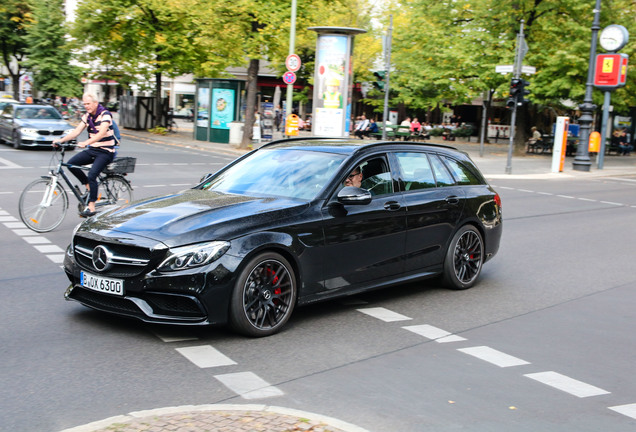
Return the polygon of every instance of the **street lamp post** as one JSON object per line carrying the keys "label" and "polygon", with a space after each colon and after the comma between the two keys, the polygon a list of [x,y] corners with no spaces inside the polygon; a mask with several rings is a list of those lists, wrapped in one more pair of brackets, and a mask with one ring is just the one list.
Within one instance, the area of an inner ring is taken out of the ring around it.
{"label": "street lamp post", "polygon": [[573,162],[573,169],[580,171],[590,171],[591,162],[588,149],[591,126],[593,122],[593,115],[596,107],[593,103],[592,95],[594,84],[594,80],[595,60],[597,44],[597,36],[600,29],[600,16],[601,0],[596,0],[593,23],[591,28],[592,32],[591,44],[585,95],[583,103],[580,105],[581,115],[579,119],[580,127],[580,139],[575,158]]}

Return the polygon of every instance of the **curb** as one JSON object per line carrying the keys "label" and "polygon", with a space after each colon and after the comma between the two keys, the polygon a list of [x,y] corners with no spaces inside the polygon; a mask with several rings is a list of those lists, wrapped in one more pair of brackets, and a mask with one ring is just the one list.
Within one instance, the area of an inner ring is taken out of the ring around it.
{"label": "curb", "polygon": [[[190,414],[194,417],[199,416],[211,415],[242,416],[233,422],[238,432],[246,423],[243,419],[251,417],[255,418],[267,416],[274,420],[288,431],[298,430],[313,431],[315,425],[320,431],[329,432],[370,432],[355,425],[330,417],[304,411],[281,407],[264,405],[216,404],[209,405],[188,405],[131,412],[126,415],[119,415],[61,431],[59,432],[72,432],[125,431],[132,430],[137,431],[141,420],[145,426],[151,427],[153,431],[174,429],[162,429],[165,425],[167,416],[178,416]],[[289,429],[296,423],[301,423],[305,426],[301,429]],[[225,423],[222,427],[228,427]],[[210,432],[216,430],[211,428]],[[272,429],[262,429],[263,431]]]}

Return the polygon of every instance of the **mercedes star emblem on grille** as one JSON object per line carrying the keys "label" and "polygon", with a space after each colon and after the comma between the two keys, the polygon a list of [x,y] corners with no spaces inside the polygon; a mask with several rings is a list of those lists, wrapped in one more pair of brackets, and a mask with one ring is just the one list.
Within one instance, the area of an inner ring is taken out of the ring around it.
{"label": "mercedes star emblem on grille", "polygon": [[92,262],[95,269],[101,272],[108,270],[112,264],[111,260],[112,254],[105,246],[99,245],[94,248],[92,254]]}

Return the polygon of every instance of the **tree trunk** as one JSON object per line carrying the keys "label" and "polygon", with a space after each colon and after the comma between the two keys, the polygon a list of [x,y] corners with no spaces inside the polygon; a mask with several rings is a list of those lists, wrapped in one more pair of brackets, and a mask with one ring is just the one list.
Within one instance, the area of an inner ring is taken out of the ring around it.
{"label": "tree trunk", "polygon": [[259,59],[251,59],[248,67],[247,74],[246,103],[246,107],[245,120],[242,140],[239,148],[246,149],[251,145],[253,137],[253,128],[255,121],[255,114],[257,110],[256,104],[257,102],[257,82],[259,67]]}

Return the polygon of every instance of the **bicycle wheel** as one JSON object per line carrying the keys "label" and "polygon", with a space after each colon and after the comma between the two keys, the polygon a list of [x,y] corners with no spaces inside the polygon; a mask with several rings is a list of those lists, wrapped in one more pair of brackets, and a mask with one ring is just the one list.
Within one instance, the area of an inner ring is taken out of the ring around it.
{"label": "bicycle wheel", "polygon": [[66,192],[58,182],[53,188],[53,179],[49,178],[41,178],[30,183],[23,191],[20,197],[19,204],[19,210],[20,218],[26,226],[36,232],[48,232],[58,227],[64,218],[68,208],[68,197]]}
{"label": "bicycle wheel", "polygon": [[98,199],[96,203],[97,206],[108,205],[124,205],[130,203],[133,198],[133,194],[131,185],[123,176],[115,175],[109,175],[99,182],[99,192]]}

